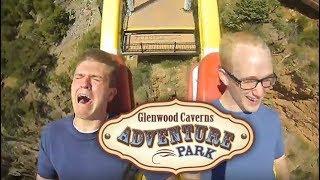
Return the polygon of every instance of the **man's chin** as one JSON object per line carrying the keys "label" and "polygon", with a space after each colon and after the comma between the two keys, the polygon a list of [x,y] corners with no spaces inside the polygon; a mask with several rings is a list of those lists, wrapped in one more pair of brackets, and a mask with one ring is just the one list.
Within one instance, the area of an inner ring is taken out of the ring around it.
{"label": "man's chin", "polygon": [[254,112],[258,111],[258,110],[261,104],[261,101],[252,102],[250,101],[245,101],[243,105],[244,105],[244,107],[245,111],[253,113],[251,112]]}

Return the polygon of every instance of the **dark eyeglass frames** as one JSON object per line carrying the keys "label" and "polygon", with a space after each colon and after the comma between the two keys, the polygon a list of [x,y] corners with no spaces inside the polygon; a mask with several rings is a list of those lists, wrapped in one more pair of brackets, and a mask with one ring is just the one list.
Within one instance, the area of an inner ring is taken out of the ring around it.
{"label": "dark eyeglass frames", "polygon": [[240,80],[234,76],[234,75],[229,72],[225,70],[224,70],[230,78],[232,78],[238,85],[239,83],[240,88],[244,90],[249,90],[253,89],[257,86],[260,81],[261,83],[261,84],[264,88],[268,88],[272,87],[275,83],[277,79],[276,73],[275,75],[273,72],[273,74],[269,76],[259,80],[254,79],[250,79]]}

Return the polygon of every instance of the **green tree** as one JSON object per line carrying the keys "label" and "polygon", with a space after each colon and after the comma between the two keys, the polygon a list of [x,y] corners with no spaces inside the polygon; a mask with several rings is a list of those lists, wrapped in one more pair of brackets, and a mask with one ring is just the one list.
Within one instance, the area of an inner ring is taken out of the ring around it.
{"label": "green tree", "polygon": [[5,62],[4,67],[2,67],[3,72],[8,76],[11,76],[17,78],[21,85],[28,82],[35,83],[39,87],[45,88],[46,81],[46,73],[53,69],[57,59],[53,56],[48,54],[47,49],[44,49],[35,44],[29,39],[18,39],[10,42],[4,42],[3,47],[3,54]]}
{"label": "green tree", "polygon": [[236,7],[237,7],[235,10],[236,15],[238,15],[239,19],[243,22],[257,23],[261,23],[268,22],[269,16],[269,7],[266,0],[241,0],[241,1],[236,3]]}
{"label": "green tree", "polygon": [[[38,117],[42,117],[40,107],[45,107],[44,103],[30,102],[25,102],[26,89],[31,83],[36,85],[42,95],[48,91],[48,75],[51,70],[55,68],[57,59],[54,55],[49,54],[49,48],[52,43],[57,43],[62,40],[73,21],[70,17],[70,13],[67,13],[62,7],[54,5],[53,1],[31,0],[11,0],[9,1],[1,1],[1,25],[2,29],[1,34],[2,41],[1,42],[1,94],[2,99],[1,104],[1,116],[3,120],[1,124],[6,129],[14,133],[29,120]],[[15,86],[6,86],[4,82],[8,79],[14,79]],[[32,108],[36,110],[31,110]]]}
{"label": "green tree", "polygon": [[42,23],[39,26],[39,30],[48,43],[57,43],[61,41],[62,39],[66,34],[71,24],[73,24],[74,20],[75,19],[69,19],[70,15],[70,13],[66,13],[66,11],[60,7],[58,5],[54,10],[48,17],[44,18]]}
{"label": "green tree", "polygon": [[232,31],[238,31],[242,30],[246,27],[250,26],[252,24],[258,24],[265,23],[270,21],[270,12],[272,11],[279,6],[279,3],[274,0],[267,1],[263,0],[241,0],[236,2],[226,4],[224,8],[220,11],[221,16],[220,16],[222,23],[223,26]]}

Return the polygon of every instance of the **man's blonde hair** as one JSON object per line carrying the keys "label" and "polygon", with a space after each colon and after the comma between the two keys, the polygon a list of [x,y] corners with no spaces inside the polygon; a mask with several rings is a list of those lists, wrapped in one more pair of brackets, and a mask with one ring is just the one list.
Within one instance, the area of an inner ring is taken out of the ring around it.
{"label": "man's blonde hair", "polygon": [[233,67],[232,56],[234,50],[239,44],[248,45],[255,47],[260,47],[265,50],[271,55],[270,49],[267,45],[260,37],[247,32],[238,32],[234,33],[228,33],[223,36],[221,40],[219,53],[221,62],[221,67],[227,70],[232,71]]}

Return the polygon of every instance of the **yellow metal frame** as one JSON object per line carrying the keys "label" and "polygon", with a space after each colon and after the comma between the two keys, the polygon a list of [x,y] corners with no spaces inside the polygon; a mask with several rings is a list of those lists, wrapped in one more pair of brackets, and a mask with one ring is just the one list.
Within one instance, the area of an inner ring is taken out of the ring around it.
{"label": "yellow metal frame", "polygon": [[119,46],[120,39],[121,21],[120,23],[121,15],[122,0],[104,0],[103,3],[102,21],[101,25],[101,29],[100,48],[102,50],[113,54],[117,54],[121,51],[119,51],[120,44]]}
{"label": "yellow metal frame", "polygon": [[219,50],[220,38],[220,31],[219,14],[217,0],[198,0],[198,21],[200,38],[201,54],[201,59],[208,54],[214,52],[218,52]]}

